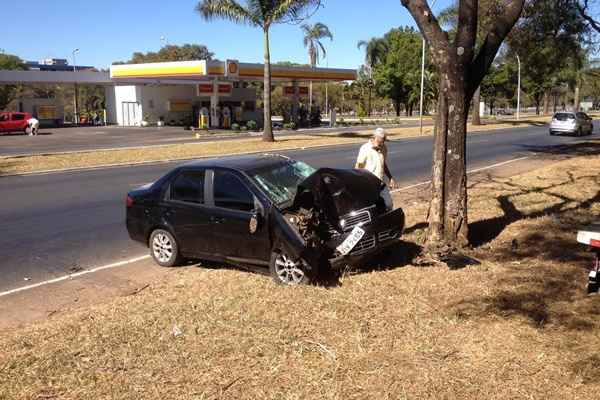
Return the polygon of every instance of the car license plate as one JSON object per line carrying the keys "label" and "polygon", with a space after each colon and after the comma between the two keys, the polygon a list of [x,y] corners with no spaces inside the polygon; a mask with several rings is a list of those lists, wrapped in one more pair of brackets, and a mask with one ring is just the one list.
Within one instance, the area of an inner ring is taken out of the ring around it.
{"label": "car license plate", "polygon": [[347,255],[356,245],[362,238],[366,232],[359,226],[355,226],[348,237],[338,246],[337,246],[336,250],[343,255]]}

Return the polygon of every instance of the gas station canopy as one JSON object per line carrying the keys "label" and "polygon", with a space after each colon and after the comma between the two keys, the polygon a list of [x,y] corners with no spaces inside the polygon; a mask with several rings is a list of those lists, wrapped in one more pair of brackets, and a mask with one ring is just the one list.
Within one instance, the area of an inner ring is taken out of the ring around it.
{"label": "gas station canopy", "polygon": [[[198,81],[215,79],[248,80],[263,80],[264,64],[241,63],[236,60],[219,61],[215,60],[201,60],[197,61],[167,62],[138,64],[112,65],[110,69],[110,78],[116,82],[123,80],[130,82],[135,79],[178,80],[185,80]],[[275,65],[271,65],[271,76],[274,81],[343,81],[356,79],[356,71],[348,69],[318,68]]]}

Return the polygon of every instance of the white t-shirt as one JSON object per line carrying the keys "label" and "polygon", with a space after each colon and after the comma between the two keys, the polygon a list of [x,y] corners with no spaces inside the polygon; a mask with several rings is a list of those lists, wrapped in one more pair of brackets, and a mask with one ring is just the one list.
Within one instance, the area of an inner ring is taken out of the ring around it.
{"label": "white t-shirt", "polygon": [[29,126],[37,128],[39,125],[39,121],[35,118],[31,118],[27,120]]}
{"label": "white t-shirt", "polygon": [[385,169],[384,167],[387,156],[387,148],[384,144],[380,151],[375,150],[372,145],[371,141],[370,141],[361,146],[357,159],[357,164],[364,164],[363,169],[367,170],[372,173],[376,176],[381,180],[385,182]]}

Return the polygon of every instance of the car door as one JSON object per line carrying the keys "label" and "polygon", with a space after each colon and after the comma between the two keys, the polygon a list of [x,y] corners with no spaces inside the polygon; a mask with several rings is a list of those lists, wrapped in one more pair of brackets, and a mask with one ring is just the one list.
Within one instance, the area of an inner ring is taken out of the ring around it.
{"label": "car door", "polygon": [[9,130],[10,122],[10,114],[8,113],[0,113],[0,132],[5,132]]}
{"label": "car door", "polygon": [[[212,181],[212,194],[209,200],[214,209],[211,213],[213,217],[211,231],[215,238],[216,252],[231,261],[236,262],[266,265],[269,259],[271,249],[268,229],[264,215],[264,209],[255,195],[239,174],[232,171],[215,169],[207,172],[207,179]],[[250,223],[253,218],[257,218],[258,224],[254,233]]]}
{"label": "car door", "polygon": [[203,256],[210,255],[213,251],[211,237],[211,219],[210,210],[205,201],[206,197],[205,170],[182,170],[172,178],[164,195],[164,201],[162,209],[162,218],[171,229],[183,254],[194,256]]}
{"label": "car door", "polygon": [[21,131],[25,129],[26,125],[25,114],[23,113],[12,113],[11,116],[11,130],[14,131]]}

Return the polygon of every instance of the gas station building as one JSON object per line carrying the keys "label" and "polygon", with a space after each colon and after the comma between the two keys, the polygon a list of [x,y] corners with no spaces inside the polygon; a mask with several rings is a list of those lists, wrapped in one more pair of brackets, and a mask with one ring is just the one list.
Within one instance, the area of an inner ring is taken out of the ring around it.
{"label": "gas station building", "polygon": [[[242,63],[236,60],[199,60],[191,61],[112,65],[109,72],[88,70],[82,71],[10,71],[0,70],[0,84],[20,83],[25,84],[95,84],[105,86],[106,108],[106,123],[124,126],[143,126],[146,122],[185,125],[228,128],[232,123],[253,120],[262,125],[262,111],[256,108],[256,101],[261,95],[254,86],[247,86],[250,81],[263,81],[264,64]],[[307,96],[308,89],[302,84],[309,81],[347,81],[356,79],[356,71],[347,69],[300,67],[271,65],[271,75],[273,83],[283,85],[285,95],[290,96],[296,109],[301,97]],[[34,117],[38,108],[33,107]],[[45,104],[46,114],[49,106]]]}

